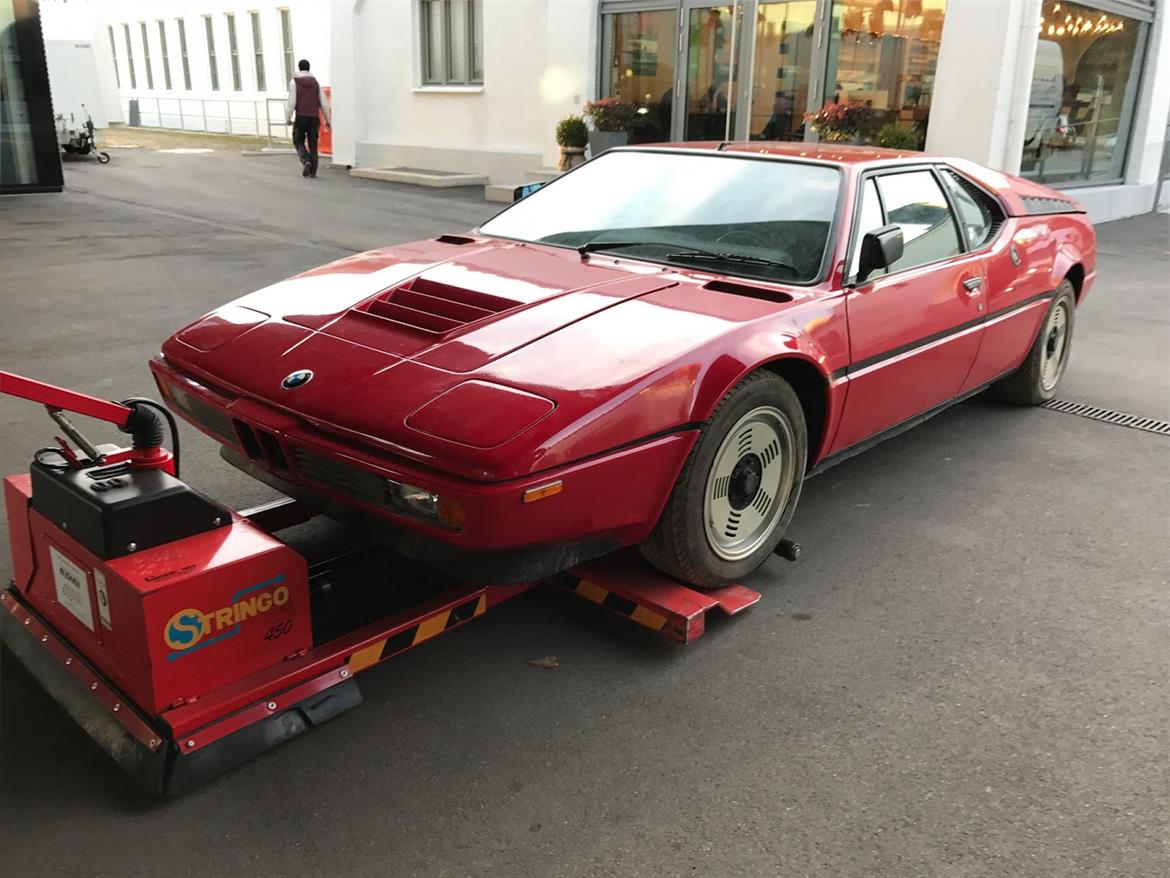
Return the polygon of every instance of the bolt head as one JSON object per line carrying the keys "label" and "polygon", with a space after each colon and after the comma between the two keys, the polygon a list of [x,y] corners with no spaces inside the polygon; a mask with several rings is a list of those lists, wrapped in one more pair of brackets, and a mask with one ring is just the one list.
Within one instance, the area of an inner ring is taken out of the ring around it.
{"label": "bolt head", "polygon": [[347,668],[342,668],[339,675],[343,678],[349,677],[350,673]]}
{"label": "bolt head", "polygon": [[43,634],[41,637],[41,642],[47,642],[48,638],[47,634]]}
{"label": "bolt head", "polygon": [[213,525],[218,527],[218,526],[222,525],[223,521],[222,517],[215,517],[213,520]]}
{"label": "bolt head", "polygon": [[137,548],[137,544],[134,542],[130,542],[126,547],[128,552],[134,552]]}
{"label": "bolt head", "polygon": [[195,746],[195,742],[194,739],[190,739],[186,741],[186,745],[189,749],[190,748]]}
{"label": "bolt head", "polygon": [[64,661],[65,666],[66,665],[71,665],[73,660],[71,656],[67,656]]}
{"label": "bolt head", "polygon": [[121,707],[120,703],[115,703],[112,709],[115,713],[116,712],[120,711]]}
{"label": "bolt head", "polygon": [[270,710],[274,710],[278,707],[275,701],[269,701],[266,706]]}
{"label": "bolt head", "polygon": [[95,690],[98,688],[98,684],[96,681],[91,683],[90,688],[91,690]]}

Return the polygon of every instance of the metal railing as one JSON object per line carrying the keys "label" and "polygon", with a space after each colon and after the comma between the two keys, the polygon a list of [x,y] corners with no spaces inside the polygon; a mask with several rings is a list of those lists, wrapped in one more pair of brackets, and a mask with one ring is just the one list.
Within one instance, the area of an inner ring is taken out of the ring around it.
{"label": "metal railing", "polygon": [[146,97],[122,97],[123,117],[131,124],[131,102],[137,102],[138,126],[183,131],[262,136],[267,139],[268,146],[273,146],[273,131],[277,131],[277,139],[287,140],[284,113],[284,98],[268,98],[260,100],[216,99],[144,96]]}

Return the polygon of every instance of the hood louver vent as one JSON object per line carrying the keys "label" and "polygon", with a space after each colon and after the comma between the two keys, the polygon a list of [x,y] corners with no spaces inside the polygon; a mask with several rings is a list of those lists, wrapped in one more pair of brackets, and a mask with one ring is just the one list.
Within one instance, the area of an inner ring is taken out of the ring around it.
{"label": "hood louver vent", "polygon": [[515,307],[520,303],[419,277],[387,291],[354,310],[359,312],[433,335],[444,335],[472,323],[480,321]]}

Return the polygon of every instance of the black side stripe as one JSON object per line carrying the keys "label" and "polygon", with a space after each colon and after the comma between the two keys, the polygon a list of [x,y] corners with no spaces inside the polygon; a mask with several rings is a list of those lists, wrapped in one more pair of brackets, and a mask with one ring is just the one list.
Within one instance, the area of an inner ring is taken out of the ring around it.
{"label": "black side stripe", "polygon": [[865,369],[877,364],[968,330],[982,324],[1022,309],[1036,302],[1053,298],[1056,291],[1047,291],[1027,298],[988,314],[936,333],[921,338],[909,343],[866,358],[834,371],[829,375],[831,382]]}

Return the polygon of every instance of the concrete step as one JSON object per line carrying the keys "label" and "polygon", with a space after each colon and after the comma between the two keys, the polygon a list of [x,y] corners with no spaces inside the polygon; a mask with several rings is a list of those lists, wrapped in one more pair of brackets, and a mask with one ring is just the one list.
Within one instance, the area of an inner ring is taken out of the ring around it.
{"label": "concrete step", "polygon": [[391,168],[352,168],[349,173],[353,177],[437,188],[449,188],[465,186],[486,186],[489,181],[487,176],[476,174],[404,167]]}
{"label": "concrete step", "polygon": [[526,171],[524,183],[541,182],[548,182],[554,179],[563,172],[555,168],[543,168],[536,170]]}
{"label": "concrete step", "polygon": [[492,202],[507,203],[512,203],[514,196],[514,192],[517,187],[524,184],[518,183],[513,184],[489,184],[484,187],[484,194],[485,200]]}

